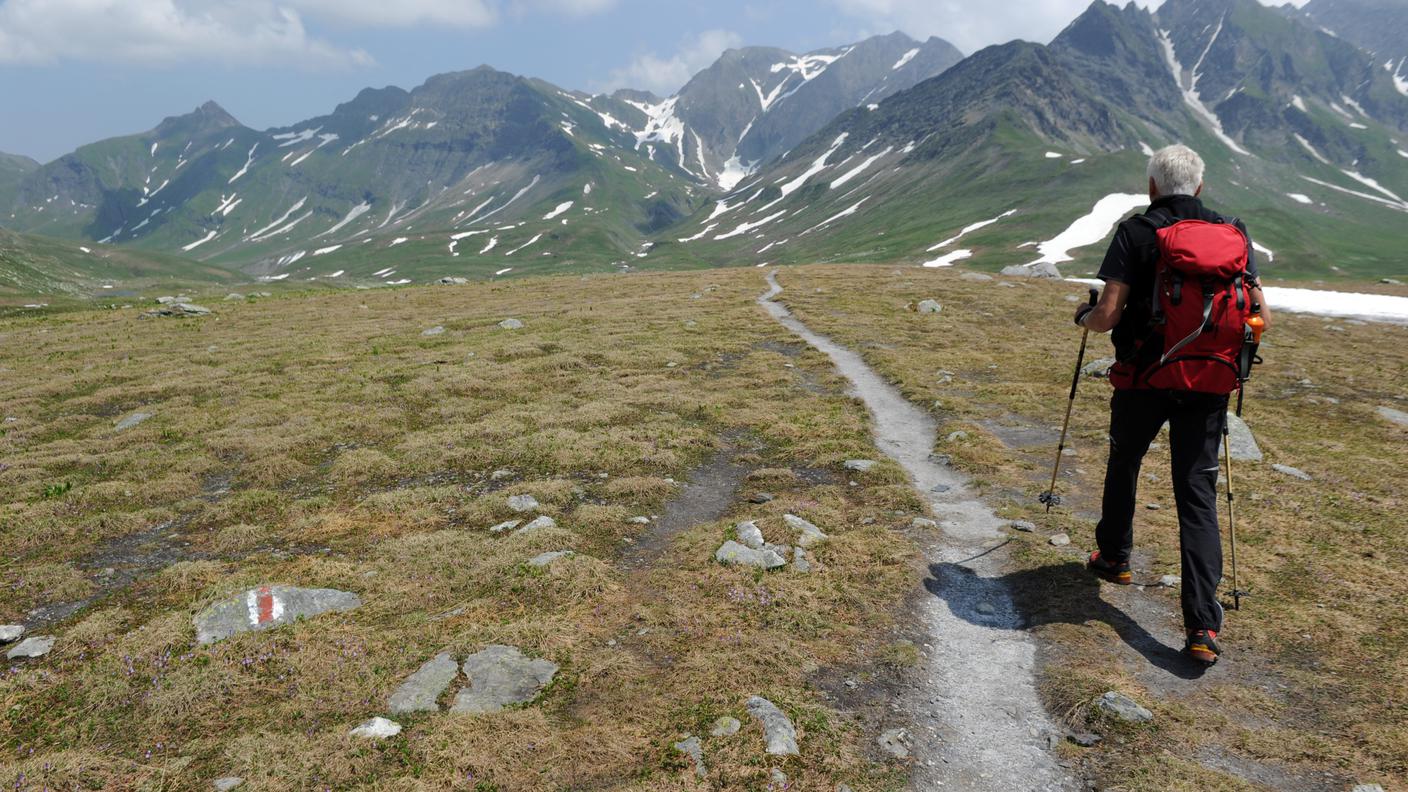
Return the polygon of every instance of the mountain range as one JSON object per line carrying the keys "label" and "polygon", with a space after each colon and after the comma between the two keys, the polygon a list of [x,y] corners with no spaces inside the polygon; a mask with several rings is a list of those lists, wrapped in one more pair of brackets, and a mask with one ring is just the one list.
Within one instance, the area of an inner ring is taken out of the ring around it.
{"label": "mountain range", "polygon": [[[1088,214],[1106,234],[1112,221],[1137,206],[1146,152],[1177,140],[1197,146],[1209,162],[1209,199],[1247,217],[1271,273],[1287,277],[1367,277],[1396,271],[1408,187],[1408,87],[1388,46],[1405,38],[1371,37],[1404,22],[1401,12],[1376,0],[1315,0],[1303,10],[1266,8],[1254,0],[1168,0],[1156,13],[1096,2],[1049,44],[1014,42],[964,56],[940,38],[919,43],[900,33],[801,55],[759,46],[728,51],[668,99],[636,91],[592,95],[485,68],[433,77],[415,89],[368,89],[324,115],[284,128],[253,131],[212,102],[141,134],[99,141],[43,166],[23,158],[0,156],[0,225],[100,250],[152,251],[267,280],[397,284],[448,276],[487,277],[534,272],[733,265],[796,261],[903,261],[941,266],[968,258],[974,266],[1067,265],[1073,249],[1095,242],[1069,233]],[[109,284],[67,279],[55,289],[91,293]]]}

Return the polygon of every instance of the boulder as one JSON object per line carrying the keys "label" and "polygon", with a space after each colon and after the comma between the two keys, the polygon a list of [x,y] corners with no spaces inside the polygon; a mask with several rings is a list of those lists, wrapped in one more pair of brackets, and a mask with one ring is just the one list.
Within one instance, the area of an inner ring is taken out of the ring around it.
{"label": "boulder", "polygon": [[458,693],[450,711],[457,713],[476,714],[497,712],[508,706],[530,702],[550,683],[559,669],[557,665],[547,660],[527,658],[518,648],[504,645],[491,645],[465,659],[462,669],[470,684]]}
{"label": "boulder", "polygon": [[513,318],[502,320],[498,325],[501,329],[512,330],[521,329],[524,327],[524,323],[517,319]]}
{"label": "boulder", "polygon": [[401,725],[384,717],[376,716],[349,731],[351,736],[372,739],[381,739],[395,736],[402,731]]}
{"label": "boulder", "polygon": [[801,532],[797,544],[804,548],[810,548],[831,538],[814,524],[804,519],[791,514],[784,514],[784,521],[791,529]]}
{"label": "boulder", "polygon": [[937,314],[941,313],[942,307],[940,303],[931,299],[926,299],[917,304],[917,310],[919,314]]}
{"label": "boulder", "polygon": [[566,550],[561,551],[556,551],[546,552],[534,557],[527,562],[531,566],[541,568],[547,567],[557,560],[564,558],[569,558],[575,555],[574,551]]}
{"label": "boulder", "polygon": [[198,643],[209,644],[243,632],[267,629],[324,613],[351,610],[362,605],[361,597],[353,593],[331,589],[315,589],[278,585],[266,585],[249,589],[210,606],[193,617]]}
{"label": "boulder", "polygon": [[6,657],[11,660],[26,658],[36,658],[45,656],[51,651],[57,639],[51,636],[32,636],[25,639],[13,647],[7,652]]}
{"label": "boulder", "polygon": [[458,675],[459,665],[449,653],[441,653],[425,663],[405,680],[391,695],[388,702],[388,709],[393,715],[417,712],[434,712],[439,710],[438,699]]}
{"label": "boulder", "polygon": [[115,426],[115,431],[123,431],[135,427],[140,424],[153,417],[153,413],[135,412],[118,421]]}
{"label": "boulder", "polygon": [[715,737],[730,736],[737,733],[741,728],[741,724],[739,720],[730,716],[724,716],[719,718],[715,721],[709,735]]}
{"label": "boulder", "polygon": [[1096,701],[1096,705],[1099,710],[1126,722],[1141,723],[1152,721],[1154,717],[1151,712],[1130,698],[1115,691],[1109,691],[1104,694]]}
{"label": "boulder", "polygon": [[1263,456],[1250,429],[1244,420],[1230,412],[1227,417],[1230,441],[1230,454],[1233,460],[1259,462],[1263,460]]}
{"label": "boulder", "polygon": [[1008,276],[1060,279],[1062,275],[1055,265],[1048,262],[1037,262],[1029,265],[1013,265],[1003,268],[1000,274]]}
{"label": "boulder", "polygon": [[540,505],[538,501],[531,495],[511,495],[507,500],[508,507],[515,512],[522,513],[538,509]]}
{"label": "boulder", "polygon": [[707,777],[707,772],[703,759],[703,747],[699,738],[688,734],[685,739],[672,745],[674,749],[689,756],[693,760],[696,775],[701,778]]}
{"label": "boulder", "polygon": [[779,568],[786,565],[786,560],[774,550],[750,548],[735,541],[729,540],[719,547],[714,557],[719,563],[752,566],[767,570]]}
{"label": "boulder", "polygon": [[795,756],[799,754],[795,727],[790,719],[772,702],[759,696],[753,696],[746,701],[746,708],[752,718],[760,723],[764,732],[767,753],[776,756]]}

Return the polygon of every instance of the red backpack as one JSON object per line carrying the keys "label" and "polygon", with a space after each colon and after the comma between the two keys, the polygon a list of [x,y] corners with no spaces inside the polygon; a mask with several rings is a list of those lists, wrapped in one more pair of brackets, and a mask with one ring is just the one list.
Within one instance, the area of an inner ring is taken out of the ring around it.
{"label": "red backpack", "polygon": [[1250,296],[1245,284],[1249,242],[1245,234],[1232,223],[1185,219],[1163,227],[1153,218],[1143,218],[1156,228],[1159,254],[1155,266],[1151,332],[1141,347],[1162,342],[1159,359],[1137,353],[1135,357],[1148,362],[1141,368],[1133,362],[1119,362],[1110,373],[1116,388],[1150,388],[1228,394],[1237,389],[1246,320],[1251,314]]}

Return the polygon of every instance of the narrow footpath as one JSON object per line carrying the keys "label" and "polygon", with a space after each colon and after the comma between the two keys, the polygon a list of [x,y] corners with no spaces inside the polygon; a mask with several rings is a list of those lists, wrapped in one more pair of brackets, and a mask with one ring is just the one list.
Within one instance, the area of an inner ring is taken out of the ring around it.
{"label": "narrow footpath", "polygon": [[831,359],[872,414],[876,446],[903,468],[927,502],[942,531],[924,551],[933,577],[921,609],[925,637],[917,687],[903,707],[909,718],[916,762],[912,780],[915,789],[1067,791],[1084,788],[1059,766],[1046,738],[1062,732],[1042,708],[1035,686],[1036,647],[1000,578],[1007,564],[1002,527],[1006,524],[968,490],[966,477],[930,458],[938,435],[933,418],[907,400],[853,352],[810,330],[775,299],[783,290],[772,270],[766,276],[770,289],[758,299],[761,306],[782,325]]}

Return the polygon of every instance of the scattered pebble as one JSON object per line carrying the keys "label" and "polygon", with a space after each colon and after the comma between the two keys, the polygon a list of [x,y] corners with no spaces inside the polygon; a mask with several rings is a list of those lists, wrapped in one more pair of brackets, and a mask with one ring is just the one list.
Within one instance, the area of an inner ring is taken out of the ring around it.
{"label": "scattered pebble", "polygon": [[1115,691],[1108,691],[1099,698],[1096,703],[1097,708],[1106,713],[1126,722],[1139,723],[1152,721],[1154,717],[1151,712],[1130,698]]}
{"label": "scattered pebble", "polygon": [[1070,741],[1081,747],[1092,747],[1100,743],[1103,739],[1100,735],[1092,733],[1076,733],[1069,735]]}
{"label": "scattered pebble", "polygon": [[229,792],[239,787],[245,783],[242,777],[229,776],[216,779],[213,783],[213,788],[218,792]]}
{"label": "scattered pebble", "polygon": [[1158,511],[1162,509],[1161,505],[1157,503],[1146,503],[1146,509],[1152,511]]}
{"label": "scattered pebble", "polygon": [[1380,416],[1393,423],[1403,426],[1408,427],[1408,413],[1386,406],[1380,406],[1377,411]]}
{"label": "scattered pebble", "polygon": [[941,312],[942,308],[940,303],[931,299],[926,299],[917,304],[917,310],[919,314],[937,314]]}
{"label": "scattered pebble", "polygon": [[518,530],[517,533],[527,533],[543,529],[556,527],[557,523],[553,518],[545,515],[536,518]]}
{"label": "scattered pebble", "polygon": [[543,553],[529,560],[528,564],[533,567],[542,568],[549,566],[555,561],[564,558],[569,558],[575,555],[574,551],[567,550],[562,551],[553,551]]}
{"label": "scattered pebble", "polygon": [[1028,521],[1017,520],[1010,522],[1010,527],[1017,531],[1026,532],[1034,532],[1037,527],[1035,524]]}
{"label": "scattered pebble", "polygon": [[793,559],[792,564],[793,568],[796,572],[805,574],[811,572],[811,567],[810,562],[806,559],[804,550],[800,547],[793,548]]}
{"label": "scattered pebble", "polygon": [[393,737],[402,731],[401,725],[384,717],[376,716],[351,730],[350,735],[363,738],[378,739]]}
{"label": "scattered pebble", "polygon": [[522,329],[524,327],[524,323],[514,317],[501,321],[498,325],[501,329],[510,330]]}
{"label": "scattered pebble", "polygon": [[532,495],[511,495],[507,500],[507,504],[509,508],[518,513],[522,513],[538,509],[540,504]]}
{"label": "scattered pebble", "polygon": [[1068,535],[1064,533],[1059,533],[1049,538],[1049,543],[1053,546],[1060,547],[1070,545],[1071,541]]}
{"label": "scattered pebble", "polygon": [[1168,588],[1178,588],[1181,584],[1181,579],[1179,576],[1171,575],[1164,575],[1159,580],[1159,585]]}
{"label": "scattered pebble", "polygon": [[516,529],[522,522],[522,520],[509,520],[500,523],[489,528],[489,532],[495,534]]}
{"label": "scattered pebble", "polygon": [[1291,477],[1305,481],[1309,481],[1313,480],[1311,475],[1297,468],[1291,466],[1279,464],[1272,464],[1272,467],[1275,471]]}
{"label": "scattered pebble", "polygon": [[952,443],[963,440],[966,440],[969,436],[966,431],[958,430],[960,431],[955,431],[947,435],[945,439],[947,443]]}
{"label": "scattered pebble", "polygon": [[915,517],[911,522],[911,529],[937,529],[938,525],[937,521],[923,517]]}
{"label": "scattered pebble", "polygon": [[758,492],[748,499],[750,503],[757,504],[765,504],[775,500],[775,496],[770,493],[764,492]]}
{"label": "scattered pebble", "polygon": [[639,525],[649,525],[651,521],[649,517],[645,516],[636,516],[629,519],[628,523]]}
{"label": "scattered pebble", "polygon": [[431,337],[440,335],[445,332],[445,328],[442,326],[437,326],[426,329],[420,334],[425,337]]}

